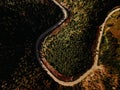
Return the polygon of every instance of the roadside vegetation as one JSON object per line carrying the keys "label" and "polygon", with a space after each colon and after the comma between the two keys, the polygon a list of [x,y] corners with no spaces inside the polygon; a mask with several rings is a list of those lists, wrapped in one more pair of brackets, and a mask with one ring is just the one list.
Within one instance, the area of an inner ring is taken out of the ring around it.
{"label": "roadside vegetation", "polygon": [[[36,85],[38,81],[36,79],[38,78],[43,79],[41,75],[43,75],[45,76],[42,69],[38,63],[36,57],[35,45],[37,40],[39,36],[40,35],[44,32],[50,27],[56,23],[62,16],[60,9],[51,2],[49,3],[43,4],[40,2],[31,1],[33,0],[28,1],[23,0],[21,1],[7,0],[5,1],[0,1],[0,86],[1,88],[1,83],[3,83],[2,87],[6,90],[12,90],[17,88],[22,89],[25,87],[28,89],[29,88],[33,88],[38,87],[34,84],[36,83]],[[34,77],[35,75],[35,78],[31,78]],[[44,83],[44,82],[45,81],[41,82]],[[35,87],[30,87],[33,86]]]}
{"label": "roadside vegetation", "polygon": [[120,67],[119,69],[120,65],[120,11],[118,11],[114,13],[111,17],[111,18],[108,19],[105,25],[103,36],[100,51],[101,49],[100,56],[100,62],[106,66],[112,66],[110,67],[114,68],[120,72]]}
{"label": "roadside vegetation", "polygon": [[[61,17],[61,16],[60,12],[56,6],[49,1],[47,4],[37,4],[32,2],[27,4],[26,5],[24,1],[23,2],[18,4],[19,5],[12,5],[4,4],[0,2],[0,11],[8,12],[11,13],[11,10],[16,10],[18,14],[13,14],[8,17],[14,17],[11,20],[14,22],[18,21],[19,22],[23,23],[22,26],[23,30],[20,34],[21,36],[19,40],[22,44],[25,50],[24,49],[21,56],[16,59],[10,59],[10,54],[4,55],[4,58],[8,56],[7,61],[11,60],[10,62],[13,60],[15,61],[18,60],[20,61],[16,64],[15,70],[13,74],[11,72],[11,77],[7,80],[2,81],[2,86],[3,90],[48,90],[87,90],[86,88],[90,89],[90,88],[94,89],[94,88],[98,89],[97,85],[100,85],[104,83],[105,87],[105,90],[107,90],[108,86],[114,90],[110,85],[115,85],[111,84],[117,79],[115,78],[111,78],[114,77],[109,75],[106,78],[103,72],[98,72],[94,75],[93,75],[92,79],[88,80],[89,86],[86,85],[86,80],[84,86],[82,82],[78,84],[73,87],[66,87],[59,85],[51,79],[39,64],[37,61],[35,53],[35,44],[38,37],[41,34],[52,25],[58,21]],[[83,66],[86,65],[91,64],[90,66],[92,65],[93,61],[91,59],[91,49],[90,51],[94,38],[95,40],[95,35],[98,28],[103,22],[107,14],[107,12],[120,3],[120,1],[118,0],[113,1],[109,0],[80,0],[76,1],[70,0],[59,0],[59,2],[63,2],[66,6],[68,9],[70,13],[70,22],[64,27],[62,29],[57,35],[53,36],[51,35],[47,36],[43,44],[43,49],[43,54],[49,62],[53,62],[53,63],[54,67],[59,67],[58,66],[58,64],[62,65],[64,65],[64,61],[64,60],[68,60],[67,61],[71,59],[70,65],[74,65],[75,69],[70,67],[72,71],[69,71],[67,67],[66,70],[62,70],[62,66],[60,72],[62,72],[67,75],[73,75],[77,73],[84,73],[85,72],[80,72],[81,68],[78,72],[77,70]],[[110,63],[108,64],[109,61],[105,62],[105,60],[110,59],[104,56],[106,55],[101,55],[102,60],[100,59],[102,64],[107,65],[107,66],[111,65]],[[26,7],[31,8],[30,13],[33,13],[29,16],[25,16],[28,14],[24,14],[24,7]],[[59,57],[58,59],[63,61],[59,63],[51,61],[53,60],[57,60],[55,56],[53,58],[53,54]],[[29,28],[27,28],[23,27],[24,25],[24,21],[29,24]],[[119,45],[119,39],[113,39],[115,43],[115,44]],[[78,63],[76,65],[73,63],[79,62],[83,62],[81,61],[82,59],[84,63],[80,64],[80,67]],[[18,40],[18,38],[11,40],[12,44]],[[11,15],[9,14],[1,14],[4,12],[0,12],[0,15]],[[120,89],[120,82],[119,84],[118,86],[116,90]],[[82,70],[87,70],[89,66],[88,66],[86,67]],[[98,80],[97,74],[99,78],[100,84],[96,81]],[[13,24],[12,27],[8,27],[12,30],[14,30],[10,28],[15,28]],[[120,50],[117,45],[117,52],[119,52]],[[0,38],[1,36],[6,34],[1,33],[0,32]],[[112,64],[113,67],[118,66],[119,66],[118,62],[116,66]],[[102,52],[106,52],[107,54],[105,47]],[[111,68],[109,74],[113,71],[117,69],[111,70]],[[38,8],[36,12],[33,12],[36,10],[36,6]],[[50,51],[46,52],[49,47]],[[26,39],[22,39],[21,37],[27,38]],[[25,40],[24,43],[20,40]],[[107,42],[104,39],[103,40],[103,42]],[[47,45],[48,41],[49,42],[51,43]],[[77,71],[77,72],[74,72],[73,69]],[[6,22],[9,19],[5,19]],[[5,39],[9,41],[9,38]],[[109,47],[108,43],[103,44],[108,45]],[[112,51],[116,51],[113,48]],[[57,53],[56,50],[60,50]],[[0,67],[2,67],[3,64],[1,64]],[[49,15],[48,12],[50,12],[51,13]],[[55,66],[54,64],[56,63],[57,65]],[[101,79],[105,81],[102,81],[101,83]],[[22,8],[23,9],[19,9],[17,8]],[[19,31],[18,27],[16,30],[18,30]],[[76,61],[76,62],[73,62],[73,60]],[[119,81],[120,81],[120,77],[119,76]],[[8,7],[4,7],[4,5],[6,6]],[[26,35],[22,35],[23,33]],[[44,47],[45,45],[48,47]],[[83,50],[82,52],[79,50]],[[58,55],[58,54],[62,56],[58,56]],[[69,73],[67,74],[67,72],[71,72]],[[93,81],[93,83],[89,82]],[[25,21],[28,20],[29,22]],[[5,49],[1,50],[4,51]],[[119,71],[119,67],[118,70],[116,71]],[[34,26],[34,28],[31,27]],[[26,33],[23,32],[26,31]],[[3,27],[0,23],[1,26]],[[6,26],[7,27],[10,25]],[[9,43],[8,46],[10,45]],[[1,51],[0,54],[2,53]],[[82,57],[80,56],[83,55]],[[0,59],[1,61],[1,56]]]}
{"label": "roadside vegetation", "polygon": [[96,37],[95,36],[98,29],[100,25],[104,20],[107,13],[106,13],[109,9],[111,6],[104,8],[108,5],[106,4],[114,4],[114,1],[113,3],[104,1],[103,2],[99,0],[91,0],[93,1],[85,0],[87,1],[81,0],[76,1],[72,0],[68,1],[69,0],[59,0],[59,2],[63,2],[70,12],[70,22],[64,27],[61,30],[58,34],[54,35],[51,34],[46,37],[43,43],[42,48],[42,54],[51,65],[57,70],[61,73],[67,76],[70,76],[81,75],[87,71],[91,67],[94,62],[92,59],[92,52],[91,48]]}

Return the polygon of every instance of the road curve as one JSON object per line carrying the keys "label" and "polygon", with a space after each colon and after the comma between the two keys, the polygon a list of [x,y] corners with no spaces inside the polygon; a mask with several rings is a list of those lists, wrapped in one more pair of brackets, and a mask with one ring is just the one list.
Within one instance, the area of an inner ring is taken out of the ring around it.
{"label": "road curve", "polygon": [[96,46],[94,52],[94,63],[92,67],[85,73],[77,79],[73,81],[69,81],[69,82],[61,80],[56,77],[53,74],[46,66],[42,60],[42,56],[41,58],[40,53],[41,44],[44,38],[57,28],[59,26],[68,18],[68,15],[66,9],[62,6],[55,0],[52,0],[62,11],[64,15],[64,16],[60,21],[50,28],[45,32],[41,35],[39,37],[36,43],[36,55],[39,62],[44,69],[46,72],[47,70],[48,75],[58,83],[64,86],[73,86],[81,81],[86,77],[92,72],[97,69],[98,69],[98,64],[99,54],[100,46],[102,38],[104,27],[106,22],[111,15],[118,10],[120,10],[120,8],[114,10],[110,13],[108,15],[103,24],[102,24],[100,29],[98,33],[98,37],[95,38],[97,38],[96,42],[98,42],[95,44],[98,44],[94,46]]}

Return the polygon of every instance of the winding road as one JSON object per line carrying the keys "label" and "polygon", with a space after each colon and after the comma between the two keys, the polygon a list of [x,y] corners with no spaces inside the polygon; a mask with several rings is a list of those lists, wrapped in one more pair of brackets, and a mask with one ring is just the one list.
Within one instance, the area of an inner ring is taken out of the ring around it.
{"label": "winding road", "polygon": [[[64,86],[73,86],[78,83],[80,82],[90,74],[90,73],[99,68],[98,64],[99,56],[100,45],[101,43],[103,33],[105,24],[106,22],[113,13],[119,10],[120,10],[120,8],[114,10],[109,13],[104,22],[101,26],[99,32],[98,31],[98,36],[95,38],[97,38],[96,42],[98,42],[95,44],[98,44],[94,46],[96,46],[94,50],[94,63],[92,67],[85,73],[77,79],[73,81],[65,81],[61,80],[56,77],[57,75],[54,75],[57,73],[57,74],[60,74],[58,73],[56,72],[56,73],[52,73],[54,72],[54,70],[44,58],[42,56],[41,58],[40,52],[41,44],[45,37],[48,35],[58,27],[62,24],[63,24],[66,19],[68,18],[68,14],[66,9],[62,6],[55,0],[51,0],[60,8],[64,15],[62,19],[57,23],[46,31],[46,32],[41,35],[40,36],[37,41],[36,44],[36,55],[38,60],[44,69],[45,70],[46,70],[49,76],[55,80],[53,81],[55,81],[60,84]],[[59,77],[60,76],[62,75],[58,75]],[[53,70],[51,70],[52,68]]]}

